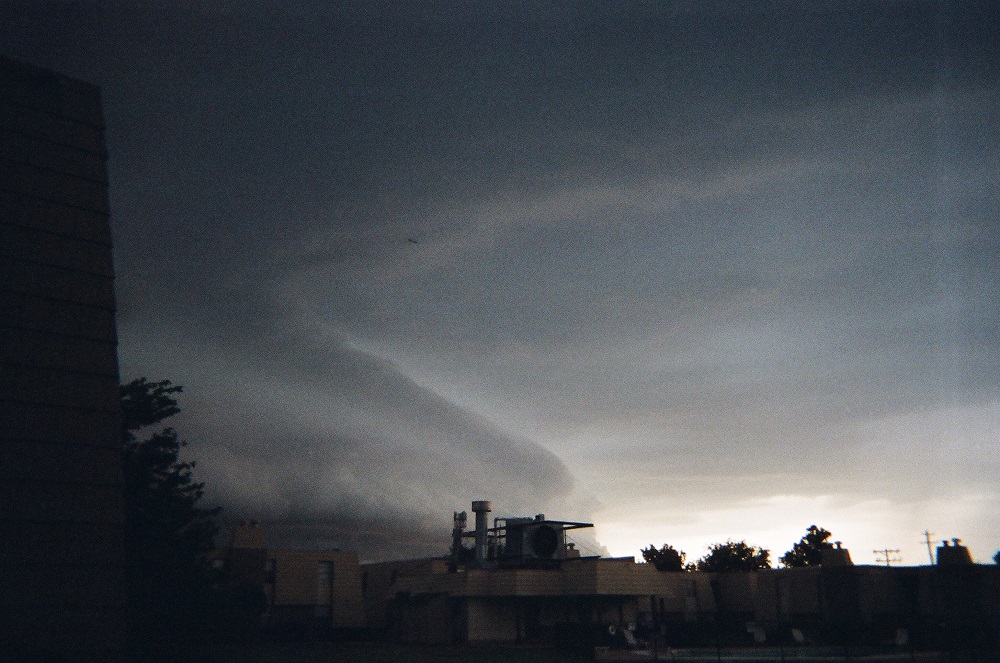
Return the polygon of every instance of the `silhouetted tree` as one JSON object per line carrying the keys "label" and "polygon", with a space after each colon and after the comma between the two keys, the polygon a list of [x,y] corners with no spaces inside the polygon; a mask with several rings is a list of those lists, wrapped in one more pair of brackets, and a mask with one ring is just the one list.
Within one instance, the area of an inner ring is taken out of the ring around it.
{"label": "silhouetted tree", "polygon": [[993,560],[995,564],[1000,565],[1000,551],[997,551],[993,557]]}
{"label": "silhouetted tree", "polygon": [[711,545],[708,553],[696,563],[697,570],[708,572],[754,571],[759,569],[770,568],[770,552],[765,549],[750,546],[744,541],[734,542],[730,540],[725,543]]}
{"label": "silhouetted tree", "polygon": [[658,571],[673,572],[683,571],[686,555],[684,552],[676,550],[672,545],[665,544],[658,550],[652,543],[649,547],[641,550],[642,555],[645,561],[652,564]]}
{"label": "silhouetted tree", "polygon": [[154,426],[180,412],[174,395],[183,391],[168,380],[152,383],[141,377],[121,386],[125,524],[125,558],[128,575],[130,628],[134,642],[141,646],[186,637],[204,625],[206,606],[218,603],[211,589],[215,580],[207,555],[212,548],[217,528],[214,518],[220,510],[200,508],[204,484],[193,481],[194,463],[179,460],[180,449],[186,445],[172,428],[153,430],[148,437],[141,438],[139,432]]}
{"label": "silhouetted tree", "polygon": [[827,541],[831,536],[831,532],[811,524],[806,533],[799,542],[795,543],[792,549],[778,559],[786,567],[798,567],[819,566],[822,558],[822,550],[833,549],[833,544]]}

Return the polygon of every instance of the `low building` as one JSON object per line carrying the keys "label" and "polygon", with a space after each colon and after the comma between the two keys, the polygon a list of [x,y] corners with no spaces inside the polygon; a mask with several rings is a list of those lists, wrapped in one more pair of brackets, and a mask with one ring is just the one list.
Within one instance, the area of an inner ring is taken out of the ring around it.
{"label": "low building", "polygon": [[267,608],[262,620],[264,626],[274,628],[288,627],[319,631],[356,630],[365,627],[365,615],[362,602],[361,571],[356,553],[338,550],[294,550],[268,547],[263,529],[259,523],[250,522],[235,527],[231,545],[216,555],[217,564],[225,568],[230,584],[259,586],[266,594]]}
{"label": "low building", "polygon": [[[593,526],[589,523],[548,519],[543,515],[494,518],[492,528],[487,517],[493,509],[489,500],[474,501],[475,531],[466,533],[467,513],[454,513],[451,558],[364,566],[365,603],[372,618],[370,625],[403,642],[428,643],[510,641],[552,642],[567,633],[583,634],[600,629],[642,628],[653,634],[666,622],[694,624],[715,612],[708,576],[657,572],[653,566],[635,563],[634,558],[611,559],[581,558],[566,532]],[[462,538],[474,538],[474,549],[463,548]]]}
{"label": "low building", "polygon": [[[398,642],[420,644],[527,642],[571,647],[583,651],[619,638],[619,644],[655,643],[671,647],[818,644],[911,646],[942,651],[993,651],[1000,642],[1000,565],[975,565],[964,551],[939,554],[939,565],[918,567],[853,566],[848,550],[837,548],[823,558],[821,566],[726,573],[664,572],[630,558],[579,557],[559,531],[584,524],[549,520],[544,517],[497,519],[491,529],[480,516],[476,532],[477,549],[463,549],[465,514],[455,514],[454,556],[359,565],[353,552],[272,549],[267,545],[261,527],[250,523],[236,529],[231,547],[219,554],[233,582],[261,586],[269,602],[264,625],[306,627],[315,632],[362,629]],[[480,501],[477,514],[487,513],[488,503]],[[566,549],[551,549],[552,538]]]}
{"label": "low building", "polygon": [[[654,621],[662,627],[671,624],[688,624],[707,621],[716,611],[709,574],[664,573],[647,564],[637,564],[634,559],[569,558],[557,568],[501,568],[448,571],[446,560],[425,560],[418,565],[411,562],[365,565],[366,599],[370,614],[382,616],[382,621],[371,623],[397,641],[428,644],[453,642],[526,641],[551,642],[568,626],[590,626],[608,631],[633,625],[649,630]],[[386,606],[381,615],[375,606]]]}
{"label": "low building", "polygon": [[[820,644],[917,646],[924,649],[990,651],[1000,644],[1000,565],[975,565],[957,541],[938,550],[939,565],[919,567],[853,566],[849,552],[839,546],[826,552],[820,566],[726,573],[662,572],[632,559],[581,558],[570,553],[564,531],[587,524],[535,518],[497,518],[492,528],[485,522],[490,502],[474,502],[476,532],[465,533],[465,513],[454,514],[453,557],[363,565],[362,569],[365,615],[370,628],[400,642],[431,644],[455,642],[521,642],[558,643],[568,637],[593,644],[624,628],[633,636],[672,646],[742,646],[788,644]],[[461,539],[474,536],[477,546],[461,562]],[[552,540],[568,549],[552,548]]]}
{"label": "low building", "polygon": [[410,560],[370,563],[362,566],[362,592],[366,627],[375,634],[388,634],[390,630],[390,605],[395,595],[396,580],[415,576],[438,575],[447,573],[449,567],[448,560],[441,558],[427,558]]}
{"label": "low building", "polygon": [[312,624],[322,630],[361,629],[364,625],[360,569],[356,554],[338,550],[312,551],[308,550],[269,549],[265,563],[266,577],[265,589],[268,600],[267,622],[274,625],[287,624]]}
{"label": "low building", "polygon": [[939,565],[908,567],[860,566],[845,564],[804,568],[768,569],[750,573],[717,574],[712,583],[720,620],[735,626],[748,623],[767,642],[794,642],[913,645],[924,648],[952,649],[956,646],[990,647],[1000,643],[1000,568],[996,565],[975,565],[966,551],[939,555]]}

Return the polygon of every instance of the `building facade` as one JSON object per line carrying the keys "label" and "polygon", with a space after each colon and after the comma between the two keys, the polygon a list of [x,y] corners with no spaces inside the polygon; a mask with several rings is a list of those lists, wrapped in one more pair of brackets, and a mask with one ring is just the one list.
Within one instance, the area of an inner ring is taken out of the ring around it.
{"label": "building facade", "polygon": [[216,556],[219,565],[225,568],[230,583],[261,588],[266,598],[266,608],[260,623],[265,628],[319,633],[361,630],[365,625],[365,615],[362,602],[362,580],[359,562],[355,553],[338,550],[295,550],[269,547],[262,527],[254,522],[235,527],[231,545]]}
{"label": "building facade", "polygon": [[4,579],[0,591],[0,648],[18,655],[73,660],[116,660],[124,650],[124,584],[121,437],[113,274],[101,98],[95,86],[15,61],[0,59],[0,494],[0,545]]}
{"label": "building facade", "polygon": [[792,642],[797,639],[815,643],[894,644],[949,651],[966,647],[981,650],[996,649],[1000,644],[1000,565],[974,565],[968,564],[907,567],[845,566],[762,570],[752,573],[717,574],[713,586],[718,606],[718,618],[732,625],[736,633],[749,624],[770,642]]}
{"label": "building facade", "polygon": [[647,640],[669,647],[810,645],[893,646],[952,652],[997,650],[1000,646],[1000,566],[965,564],[890,568],[849,564],[727,573],[659,572],[650,564],[638,564],[632,559],[582,559],[565,560],[558,568],[449,569],[446,559],[365,564],[362,568],[366,617],[369,628],[399,642],[429,644],[468,642],[516,642],[557,643],[568,636],[594,644],[608,642],[608,634],[628,630]]}
{"label": "building facade", "polygon": [[449,573],[446,564],[426,560],[421,564],[410,562],[365,565],[362,570],[365,579],[365,601],[371,628],[397,641],[436,644],[455,642],[553,642],[566,632],[581,633],[580,626],[595,626],[601,629],[621,629],[633,624],[648,630],[654,625],[707,623],[716,612],[710,574],[658,572],[649,564],[636,564],[633,558],[609,559],[577,558],[564,561],[559,567],[539,569],[529,568],[467,569]]}

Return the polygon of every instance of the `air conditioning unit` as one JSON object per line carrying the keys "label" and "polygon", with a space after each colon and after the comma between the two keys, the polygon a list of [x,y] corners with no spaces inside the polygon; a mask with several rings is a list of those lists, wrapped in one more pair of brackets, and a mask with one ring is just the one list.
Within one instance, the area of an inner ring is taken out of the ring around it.
{"label": "air conditioning unit", "polygon": [[564,559],[566,555],[566,539],[563,523],[545,521],[543,516],[534,518],[512,518],[507,520],[504,555],[506,559],[513,561],[556,560]]}
{"label": "air conditioning unit", "polygon": [[562,559],[565,555],[565,535],[562,527],[542,523],[544,524],[531,525],[525,528],[524,537],[525,542],[524,553],[525,557],[540,559]]}

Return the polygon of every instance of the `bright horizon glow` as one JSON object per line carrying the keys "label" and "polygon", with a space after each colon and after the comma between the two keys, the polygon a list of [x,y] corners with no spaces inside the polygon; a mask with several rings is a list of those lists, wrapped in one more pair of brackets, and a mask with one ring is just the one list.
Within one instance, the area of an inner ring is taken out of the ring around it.
{"label": "bright horizon glow", "polygon": [[[641,548],[669,544],[686,553],[686,562],[695,562],[706,554],[710,545],[732,539],[770,550],[772,567],[780,567],[779,558],[804,536],[808,527],[814,524],[831,532],[831,542],[838,541],[850,551],[853,562],[858,565],[884,564],[876,559],[875,550],[898,549],[896,566],[922,566],[930,563],[922,530],[915,530],[909,540],[903,540],[898,528],[888,528],[885,523],[895,520],[908,520],[904,514],[899,514],[889,501],[882,500],[835,507],[835,498],[780,495],[741,508],[719,509],[699,514],[690,522],[680,525],[658,524],[658,514],[640,511],[623,514],[621,509],[600,511],[595,517],[596,536],[614,558],[632,556],[641,561]],[[965,518],[959,518],[954,529],[968,531],[967,537],[960,537],[977,563],[990,564],[996,551],[989,548],[988,531]],[[933,516],[927,519],[940,523],[946,514],[955,512],[956,505],[927,503],[922,510]],[[929,526],[932,550],[941,544],[942,539],[951,539],[950,530]],[[968,496],[957,511],[977,511],[984,506],[980,497]],[[879,533],[886,530],[894,532],[887,536]]]}

